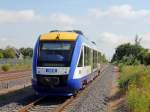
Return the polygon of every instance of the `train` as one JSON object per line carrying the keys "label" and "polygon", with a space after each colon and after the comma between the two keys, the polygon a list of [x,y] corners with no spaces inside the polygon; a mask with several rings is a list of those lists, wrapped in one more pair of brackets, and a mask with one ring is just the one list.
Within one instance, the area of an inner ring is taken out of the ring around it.
{"label": "train", "polygon": [[41,34],[37,40],[33,51],[32,72],[32,86],[36,94],[44,96],[47,95],[53,95],[70,96],[76,94],[79,90],[83,89],[86,85],[87,84],[93,80],[99,75],[100,75],[101,66],[100,59],[101,53],[97,46],[95,42],[91,41],[87,38],[86,38],[82,32],[78,30],[64,31],[55,30],[44,34]]}

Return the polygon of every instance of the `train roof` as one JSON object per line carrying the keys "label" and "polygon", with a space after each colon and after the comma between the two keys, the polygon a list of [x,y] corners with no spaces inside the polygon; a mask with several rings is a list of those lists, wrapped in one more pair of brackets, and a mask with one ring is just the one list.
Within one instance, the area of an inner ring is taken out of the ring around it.
{"label": "train roof", "polygon": [[81,36],[83,40],[83,43],[87,46],[95,50],[100,51],[97,47],[96,43],[95,42],[90,40],[87,38],[83,36]]}
{"label": "train roof", "polygon": [[97,47],[96,48],[96,43],[92,41],[91,41],[87,38],[85,37],[83,33],[79,30],[72,30],[66,31],[52,30],[54,31],[50,31],[50,32],[46,34],[42,34],[40,37],[40,40],[46,41],[51,40],[51,41],[60,40],[71,41],[75,41],[78,37],[81,38],[82,38],[84,44],[85,44],[89,47],[91,48],[99,51]]}
{"label": "train roof", "polygon": [[40,40],[46,41],[47,40],[62,40],[69,41],[73,41],[77,39],[77,36],[78,34],[74,32],[49,32],[51,33],[43,34],[40,36]]}

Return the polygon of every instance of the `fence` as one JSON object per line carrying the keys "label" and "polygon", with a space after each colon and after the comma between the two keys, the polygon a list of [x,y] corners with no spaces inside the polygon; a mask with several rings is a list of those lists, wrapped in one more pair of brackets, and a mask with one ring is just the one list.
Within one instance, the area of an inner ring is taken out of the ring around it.
{"label": "fence", "polygon": [[20,59],[14,58],[16,59],[0,59],[0,65],[7,64],[14,64],[12,65],[23,63],[28,64],[32,62],[32,59],[31,58],[25,59]]}

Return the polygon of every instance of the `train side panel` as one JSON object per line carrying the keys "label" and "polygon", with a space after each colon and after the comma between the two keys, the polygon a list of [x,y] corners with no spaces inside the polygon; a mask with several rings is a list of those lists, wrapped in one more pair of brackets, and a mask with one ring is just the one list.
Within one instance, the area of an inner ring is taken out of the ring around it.
{"label": "train side panel", "polygon": [[76,89],[80,89],[82,86],[82,84],[80,80],[78,80],[74,79],[75,70],[76,70],[78,62],[78,60],[80,56],[82,45],[83,41],[81,37],[77,37],[79,38],[77,39],[74,51],[71,64],[71,67],[68,79],[68,85],[73,88]]}

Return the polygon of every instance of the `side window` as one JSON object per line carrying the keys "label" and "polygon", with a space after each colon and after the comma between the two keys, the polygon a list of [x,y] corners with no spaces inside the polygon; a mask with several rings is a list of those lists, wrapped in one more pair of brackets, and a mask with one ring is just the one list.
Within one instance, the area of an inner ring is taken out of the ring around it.
{"label": "side window", "polygon": [[92,56],[92,67],[94,70],[94,51],[93,49]]}
{"label": "side window", "polygon": [[78,67],[82,67],[83,65],[83,50],[82,48],[79,60]]}
{"label": "side window", "polygon": [[90,55],[91,51],[89,47],[88,48],[88,57],[87,55],[88,61],[88,67],[91,63],[91,53]]}
{"label": "side window", "polygon": [[89,66],[91,63],[91,51],[89,47],[84,46],[84,64],[85,66]]}
{"label": "side window", "polygon": [[98,60],[99,64],[101,60],[100,59],[101,55],[99,51],[99,56]]}
{"label": "side window", "polygon": [[93,50],[93,68],[96,68],[97,66],[97,51]]}
{"label": "side window", "polygon": [[87,48],[88,47],[84,46],[84,66],[87,66],[88,61],[87,58]]}
{"label": "side window", "polygon": [[98,51],[96,51],[96,66],[98,62]]}
{"label": "side window", "polygon": [[94,51],[94,68],[97,68],[95,67],[96,63],[96,51]]}

